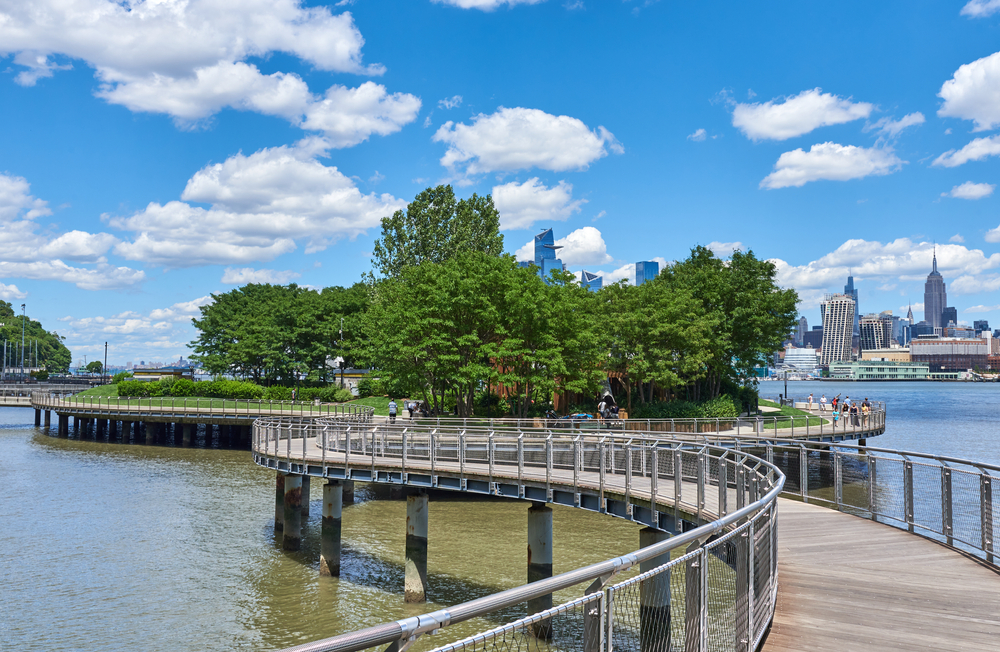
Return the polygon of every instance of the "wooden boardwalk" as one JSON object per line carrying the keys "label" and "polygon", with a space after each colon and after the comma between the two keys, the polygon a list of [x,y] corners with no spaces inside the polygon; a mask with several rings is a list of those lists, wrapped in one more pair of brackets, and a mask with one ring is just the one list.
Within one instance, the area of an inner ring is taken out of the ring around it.
{"label": "wooden boardwalk", "polygon": [[762,651],[769,652],[903,650],[909,651],[972,650],[1000,650],[1000,573],[939,544],[901,530],[821,507],[783,499],[779,503],[778,537],[779,585],[777,607],[772,628]]}

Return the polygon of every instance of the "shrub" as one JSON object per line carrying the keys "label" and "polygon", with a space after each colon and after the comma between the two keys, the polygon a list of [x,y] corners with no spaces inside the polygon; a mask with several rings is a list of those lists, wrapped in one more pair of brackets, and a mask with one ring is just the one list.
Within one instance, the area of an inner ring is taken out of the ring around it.
{"label": "shrub", "polygon": [[290,400],[292,391],[291,388],[280,386],[272,386],[264,389],[263,398],[266,400],[278,401],[283,400]]}
{"label": "shrub", "polygon": [[676,419],[689,418],[733,418],[739,416],[741,410],[731,396],[722,395],[714,399],[700,403],[690,401],[678,400],[666,402],[657,402],[641,404],[629,415],[633,418],[650,419],[659,419],[672,418]]}
{"label": "shrub", "polygon": [[112,382],[116,384],[120,383],[129,379],[133,377],[133,372],[124,371],[115,374],[112,378]]}
{"label": "shrub", "polygon": [[346,388],[339,388],[339,387],[335,389],[333,398],[333,402],[346,402],[351,400],[354,398],[353,394],[351,390]]}
{"label": "shrub", "polygon": [[150,383],[132,380],[125,380],[117,383],[118,395],[121,397],[149,397],[149,387]]}
{"label": "shrub", "polygon": [[195,383],[188,379],[180,379],[174,382],[170,390],[171,395],[177,397],[187,397],[194,396],[195,388]]}
{"label": "shrub", "polygon": [[366,398],[374,395],[373,388],[373,379],[366,377],[359,380],[357,385],[360,398]]}

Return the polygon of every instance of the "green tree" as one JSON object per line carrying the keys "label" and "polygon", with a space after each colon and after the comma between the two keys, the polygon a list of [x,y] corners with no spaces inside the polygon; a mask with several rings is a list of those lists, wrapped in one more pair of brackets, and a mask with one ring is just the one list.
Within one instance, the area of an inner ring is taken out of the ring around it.
{"label": "green tree", "polygon": [[101,361],[96,360],[90,362],[86,365],[85,370],[89,373],[93,375],[101,374],[103,370],[103,365]]}
{"label": "green tree", "polygon": [[[24,358],[25,366],[42,366],[51,374],[67,374],[71,361],[71,354],[64,342],[64,338],[54,331],[50,332],[45,330],[41,323],[25,316],[24,323]],[[21,361],[22,327],[22,315],[17,313],[9,302],[0,301],[0,339],[7,341],[7,354],[6,365],[8,369],[19,367]]]}
{"label": "green tree", "polygon": [[499,232],[499,215],[490,195],[483,197],[473,194],[470,199],[456,200],[452,187],[448,185],[425,189],[403,210],[381,220],[381,235],[374,245],[372,261],[374,273],[381,278],[397,277],[403,268],[426,262],[439,263],[449,259],[461,252],[476,251],[499,257],[503,251],[503,237]]}

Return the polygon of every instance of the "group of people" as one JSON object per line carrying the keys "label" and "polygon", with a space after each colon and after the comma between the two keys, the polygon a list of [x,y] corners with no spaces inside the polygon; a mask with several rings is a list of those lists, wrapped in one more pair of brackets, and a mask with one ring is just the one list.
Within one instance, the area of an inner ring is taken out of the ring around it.
{"label": "group of people", "polygon": [[602,397],[598,403],[597,410],[600,419],[614,419],[618,418],[619,412],[619,408],[611,395],[607,394]]}
{"label": "group of people", "polygon": [[[841,400],[839,394],[831,400],[832,415],[835,427],[843,419],[845,429],[850,424],[861,427],[867,427],[872,406],[867,396],[860,402],[851,400],[849,396]],[[824,393],[819,400],[819,411],[825,414],[827,407],[827,399]],[[813,394],[810,394],[807,400],[808,409],[812,411],[814,401]]]}
{"label": "group of people", "polygon": [[[429,416],[431,412],[426,401],[419,401],[408,399],[404,399],[404,407],[409,414],[409,419],[412,420],[416,412],[419,412],[421,417],[425,417]],[[394,398],[390,398],[388,406],[389,416],[389,423],[394,424],[398,413],[399,407]]]}

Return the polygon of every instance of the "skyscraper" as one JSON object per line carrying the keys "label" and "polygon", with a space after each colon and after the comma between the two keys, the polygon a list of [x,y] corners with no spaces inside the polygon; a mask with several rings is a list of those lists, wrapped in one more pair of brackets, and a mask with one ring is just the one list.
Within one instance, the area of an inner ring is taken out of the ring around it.
{"label": "skyscraper", "polygon": [[942,312],[942,316],[941,318],[943,328],[949,325],[957,325],[957,309],[954,307],[946,307]]}
{"label": "skyscraper", "polygon": [[852,334],[854,319],[855,301],[853,297],[845,294],[832,294],[825,297],[821,304],[821,311],[823,323],[823,331],[820,364],[826,366],[833,362],[844,361],[850,361],[852,357]]}
{"label": "skyscraper", "polygon": [[659,263],[655,261],[641,261],[636,263],[635,270],[637,287],[645,282],[653,279],[659,274]]}
{"label": "skyscraper", "polygon": [[796,346],[804,346],[804,341],[805,335],[808,331],[808,323],[806,317],[801,316],[797,328],[795,340]]}
{"label": "skyscraper", "polygon": [[924,303],[924,319],[932,328],[939,328],[946,325],[942,320],[942,315],[947,303],[946,289],[942,275],[937,271],[936,252],[935,248],[932,265],[932,271],[928,276],[925,284]]}
{"label": "skyscraper", "polygon": [[554,244],[554,235],[551,228],[543,231],[534,237],[534,263],[539,269],[539,273],[543,279],[547,280],[553,270],[562,271],[564,268],[561,260],[556,257],[556,250],[562,247]]}
{"label": "skyscraper", "polygon": [[871,313],[860,318],[860,350],[869,350],[889,348],[892,337],[893,320],[891,312],[884,312],[877,315]]}
{"label": "skyscraper", "polygon": [[603,280],[602,276],[584,270],[581,273],[581,285],[591,291],[597,291],[602,288]]}
{"label": "skyscraper", "polygon": [[859,314],[860,316],[858,301],[858,290],[855,288],[853,276],[849,271],[848,281],[844,289],[844,294],[852,298],[854,302],[854,315],[852,331],[853,335],[858,335],[860,333],[859,324]]}

